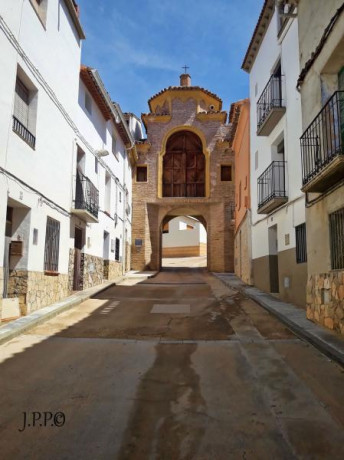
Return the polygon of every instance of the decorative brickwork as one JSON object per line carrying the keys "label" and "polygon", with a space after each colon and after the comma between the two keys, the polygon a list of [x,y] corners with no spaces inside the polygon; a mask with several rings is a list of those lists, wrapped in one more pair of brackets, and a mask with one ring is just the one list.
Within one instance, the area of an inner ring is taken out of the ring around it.
{"label": "decorative brickwork", "polygon": [[308,276],[307,291],[307,318],[328,328],[344,334],[344,271],[336,271],[328,273]]}
{"label": "decorative brickwork", "polygon": [[[153,113],[143,116],[147,131],[147,142],[137,145],[139,155],[137,165],[147,165],[147,182],[133,182],[133,224],[132,269],[141,270],[148,268],[155,270],[161,268],[161,234],[164,221],[172,216],[189,215],[198,218],[206,227],[208,239],[208,268],[212,271],[234,271],[234,259],[233,234],[234,224],[232,211],[234,200],[234,181],[221,181],[221,164],[234,166],[234,155],[229,143],[230,126],[225,124],[226,113],[219,111],[214,114],[213,107],[221,108],[218,97],[209,96],[208,91],[203,94],[203,90],[192,87],[184,93],[169,89],[157,96],[163,107],[165,96],[170,109],[168,117]],[[206,165],[206,193],[204,198],[179,197],[162,197],[163,158],[167,141],[173,133],[188,130],[197,135],[202,142]],[[154,108],[154,96],[150,101],[150,106]]]}

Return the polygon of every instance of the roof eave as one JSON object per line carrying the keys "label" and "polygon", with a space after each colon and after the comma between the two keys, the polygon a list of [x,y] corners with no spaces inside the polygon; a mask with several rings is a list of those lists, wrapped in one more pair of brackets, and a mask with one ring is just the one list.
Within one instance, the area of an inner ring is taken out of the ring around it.
{"label": "roof eave", "polygon": [[72,0],[64,0],[71,17],[80,39],[82,40],[86,38],[85,34],[80,21],[74,5]]}

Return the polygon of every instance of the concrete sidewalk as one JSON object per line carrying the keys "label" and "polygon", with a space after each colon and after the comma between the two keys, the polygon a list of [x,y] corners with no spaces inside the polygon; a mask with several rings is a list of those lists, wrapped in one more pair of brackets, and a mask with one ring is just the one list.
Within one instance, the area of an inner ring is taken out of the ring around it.
{"label": "concrete sidewalk", "polygon": [[306,311],[292,304],[284,302],[269,294],[265,293],[254,287],[247,285],[233,274],[223,273],[212,273],[226,285],[232,289],[236,290],[253,300],[274,315],[298,336],[307,341],[313,345],[330,358],[336,361],[344,367],[344,339],[339,335],[312,322],[306,318]]}
{"label": "concrete sidewalk", "polygon": [[111,286],[130,279],[131,282],[136,279],[142,281],[148,278],[155,276],[157,272],[136,272],[130,271],[125,275],[110,281],[106,281],[101,284],[85,290],[76,292],[70,296],[46,307],[40,309],[26,316],[20,317],[20,318],[0,327],[0,344],[4,343],[20,335],[38,325],[56,316],[61,313],[78,305]]}

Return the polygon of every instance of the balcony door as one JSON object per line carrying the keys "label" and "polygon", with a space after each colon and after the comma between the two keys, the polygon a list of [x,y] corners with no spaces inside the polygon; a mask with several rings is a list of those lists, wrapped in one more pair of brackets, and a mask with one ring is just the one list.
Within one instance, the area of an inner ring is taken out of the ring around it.
{"label": "balcony door", "polygon": [[202,143],[199,137],[190,131],[181,131],[174,134],[168,139],[166,147],[166,152],[163,158],[163,197],[205,197],[205,157],[203,153]]}

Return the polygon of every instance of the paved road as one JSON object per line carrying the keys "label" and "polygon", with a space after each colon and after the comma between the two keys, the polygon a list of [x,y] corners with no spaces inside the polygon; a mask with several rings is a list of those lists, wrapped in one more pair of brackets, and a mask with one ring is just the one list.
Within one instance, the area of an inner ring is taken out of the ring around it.
{"label": "paved road", "polygon": [[[309,345],[301,341],[274,318],[250,300],[224,286],[220,281],[201,269],[185,270],[166,269],[153,279],[134,285],[134,279],[128,279],[118,286],[110,288],[76,308],[64,313],[24,335],[2,346],[0,372],[0,404],[1,410],[0,457],[6,459],[157,459],[161,460],[296,459],[344,459],[344,371]],[[32,411],[63,412],[66,417],[57,416],[45,423],[44,416],[32,427]],[[24,411],[27,415],[27,427],[23,430]]]}

